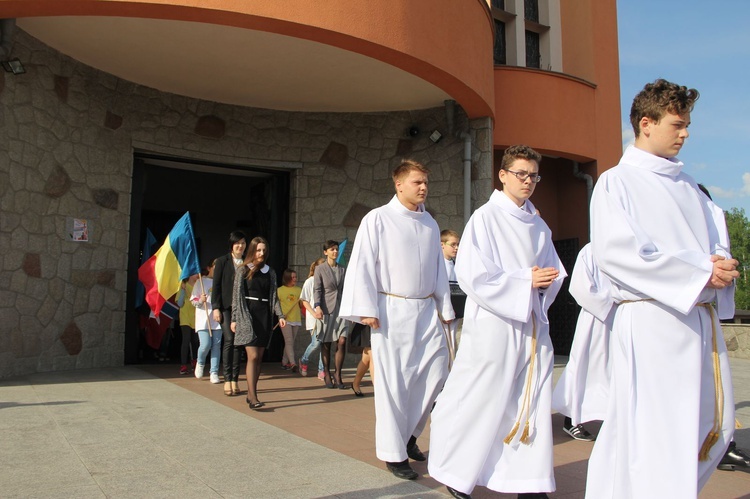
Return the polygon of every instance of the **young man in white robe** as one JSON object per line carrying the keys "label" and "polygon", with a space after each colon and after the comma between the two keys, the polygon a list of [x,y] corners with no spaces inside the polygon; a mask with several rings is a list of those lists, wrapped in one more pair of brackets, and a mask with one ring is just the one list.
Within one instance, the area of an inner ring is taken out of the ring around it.
{"label": "young man in white robe", "polygon": [[477,484],[498,492],[519,493],[519,497],[547,497],[545,492],[554,491],[551,409],[553,350],[549,334],[547,311],[559,290],[566,273],[554,248],[550,230],[529,200],[539,179],[539,154],[528,146],[511,146],[504,154],[499,175],[504,190],[493,192],[488,202],[473,214],[464,230],[455,268],[458,282],[467,295],[461,342],[452,371],[432,413],[429,468],[430,476],[446,485],[452,497],[467,498]]}
{"label": "young man in white robe", "polygon": [[734,316],[734,279],[739,275],[729,251],[727,230],[722,210],[700,192],[694,179],[682,171],[683,164],[675,157],[687,140],[691,113],[699,92],[661,79],[646,85],[634,100],[629,117],[636,136],[635,145],[627,148],[619,164],[601,175],[592,194],[591,213],[593,254],[599,268],[610,280],[616,305],[611,340],[611,377],[609,405],[589,462],[586,493],[588,499],[629,498],[695,498],[725,452],[734,430],[734,404],[729,366],[719,320]]}
{"label": "young man in white robe", "polygon": [[448,373],[448,354],[445,329],[454,317],[450,299],[450,291],[440,246],[440,232],[436,222],[423,206],[427,196],[429,170],[416,161],[405,160],[392,172],[396,194],[389,203],[371,211],[363,219],[357,233],[346,275],[339,317],[371,326],[371,348],[375,379],[376,453],[394,475],[403,479],[414,479],[419,476],[410,466],[408,458],[423,462],[425,458],[415,442],[424,429],[431,409]]}
{"label": "young man in white robe", "polygon": [[582,248],[578,255],[569,283],[569,292],[582,308],[577,322],[568,362],[555,387],[552,398],[552,408],[566,416],[563,430],[576,440],[591,441],[596,440],[583,425],[584,422],[604,419],[608,400],[610,375],[609,346],[613,305],[609,281],[599,270],[594,261],[590,243]]}

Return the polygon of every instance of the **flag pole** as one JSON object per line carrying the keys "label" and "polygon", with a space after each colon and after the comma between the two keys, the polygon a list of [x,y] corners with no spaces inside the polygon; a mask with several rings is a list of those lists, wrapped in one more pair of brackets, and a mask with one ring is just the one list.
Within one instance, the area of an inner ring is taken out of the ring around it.
{"label": "flag pole", "polygon": [[[204,303],[204,307],[206,314],[207,318],[207,322],[209,337],[212,338],[212,331],[211,327],[209,314],[207,304],[207,299]],[[199,273],[199,278],[201,289],[201,294],[205,294],[205,291],[202,279],[202,274]]]}

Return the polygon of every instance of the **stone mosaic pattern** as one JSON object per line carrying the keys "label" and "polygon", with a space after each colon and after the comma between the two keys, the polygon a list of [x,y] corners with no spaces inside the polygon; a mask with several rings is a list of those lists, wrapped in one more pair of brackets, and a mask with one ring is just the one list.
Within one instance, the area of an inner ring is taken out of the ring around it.
{"label": "stone mosaic pattern", "polygon": [[[12,54],[24,61],[28,73],[16,76],[0,73],[0,313],[0,377],[55,370],[122,365],[123,356],[133,150],[234,164],[293,168],[290,231],[290,265],[305,275],[310,262],[320,255],[320,242],[329,238],[354,238],[359,220],[370,209],[385,203],[394,195],[390,172],[404,154],[423,162],[432,169],[428,207],[442,227],[460,229],[463,225],[463,140],[447,133],[444,108],[406,112],[361,114],[299,113],[237,107],[172,95],[124,81],[81,64],[53,50],[18,29]],[[469,130],[472,137],[472,206],[484,204],[492,189],[492,134],[490,118],[470,121],[458,111],[455,129]],[[90,243],[67,241],[68,218],[84,218],[90,222]],[[446,136],[435,145],[426,136],[437,127]],[[423,133],[410,139],[405,131],[416,123]]]}
{"label": "stone mosaic pattern", "polygon": [[725,342],[727,347],[728,355],[731,357],[746,359],[750,359],[750,324],[722,324],[722,328],[724,335]]}

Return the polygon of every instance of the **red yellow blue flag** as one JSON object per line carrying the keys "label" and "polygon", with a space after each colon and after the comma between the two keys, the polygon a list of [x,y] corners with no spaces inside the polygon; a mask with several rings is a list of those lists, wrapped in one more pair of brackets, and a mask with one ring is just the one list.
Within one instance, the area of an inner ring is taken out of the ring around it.
{"label": "red yellow blue flag", "polygon": [[180,290],[180,284],[182,280],[196,274],[200,273],[196,245],[189,212],[186,212],[175,225],[168,235],[163,245],[144,263],[139,268],[138,275],[145,288],[145,300],[157,318],[158,317],[166,301]]}

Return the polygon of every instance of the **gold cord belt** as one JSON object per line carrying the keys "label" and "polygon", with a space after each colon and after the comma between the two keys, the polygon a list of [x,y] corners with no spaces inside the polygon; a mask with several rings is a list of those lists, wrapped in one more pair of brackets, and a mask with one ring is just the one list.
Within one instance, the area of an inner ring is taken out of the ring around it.
{"label": "gold cord belt", "polygon": [[[712,338],[712,357],[715,393],[714,404],[714,421],[711,429],[705,438],[699,452],[698,456],[700,461],[707,461],[709,458],[709,451],[717,442],[721,433],[724,413],[724,394],[717,341],[717,335],[716,320],[711,303],[698,303],[697,306],[707,309],[711,318]],[[655,301],[652,299],[644,299],[642,300],[625,300],[619,303],[619,304],[643,301]]]}
{"label": "gold cord belt", "polygon": [[530,429],[531,407],[531,395],[533,380],[533,375],[536,357],[537,335],[535,317],[532,312],[531,318],[532,320],[532,338],[531,351],[527,376],[524,389],[524,395],[522,405],[517,420],[509,433],[503,440],[505,444],[510,444],[520,427],[521,421],[525,414],[526,418],[523,431],[519,441],[527,445],[530,443],[529,437]]}

